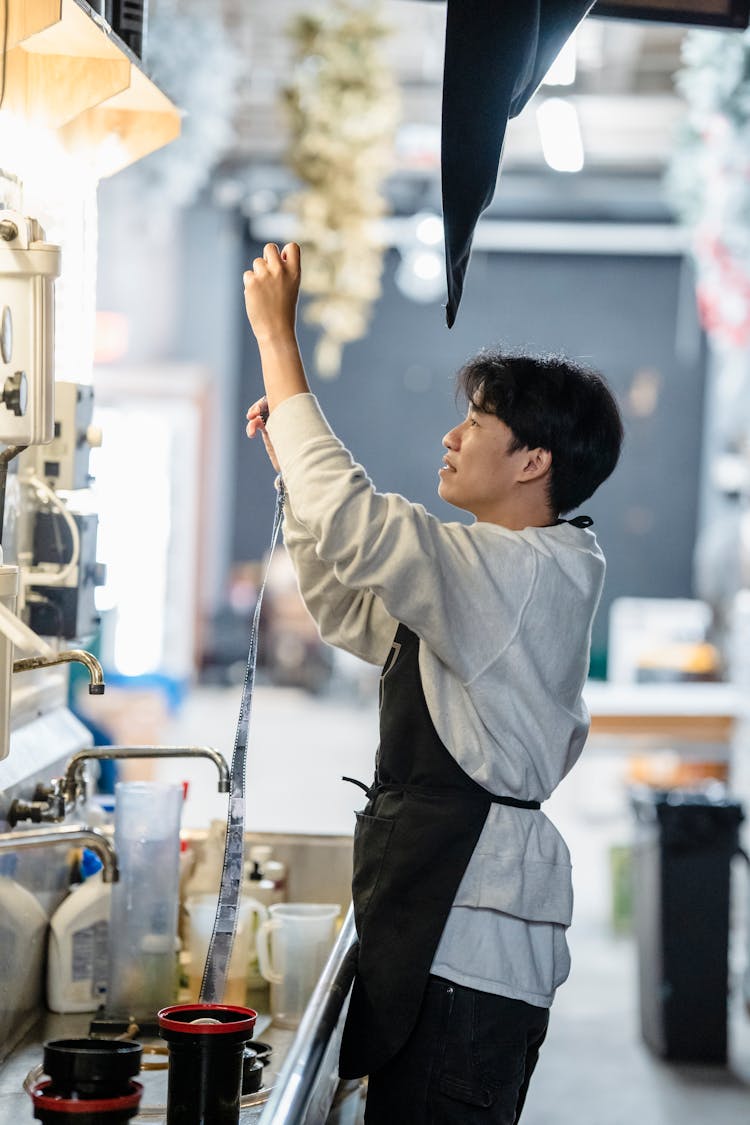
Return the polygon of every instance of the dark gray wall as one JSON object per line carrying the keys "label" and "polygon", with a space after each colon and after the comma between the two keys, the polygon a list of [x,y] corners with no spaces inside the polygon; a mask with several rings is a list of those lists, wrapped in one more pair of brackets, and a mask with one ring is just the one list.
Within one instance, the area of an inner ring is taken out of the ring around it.
{"label": "dark gray wall", "polygon": [[[346,348],[342,375],[335,381],[320,381],[308,361],[311,383],[335,429],[382,491],[396,490],[425,505],[441,518],[456,519],[456,512],[436,497],[437,473],[442,457],[441,438],[459,416],[453,397],[453,375],[464,359],[484,345],[496,343],[542,351],[561,351],[604,372],[621,401],[628,435],[621,465],[584,509],[592,517],[609,563],[606,589],[595,626],[594,665],[600,668],[606,642],[607,610],[615,596],[690,596],[698,492],[704,359],[689,287],[681,277],[681,259],[665,258],[476,253],[456,326],[448,332],[439,305],[421,306],[402,297],[392,281],[397,254],[389,255],[383,296],[376,309],[369,337]],[[273,504],[272,474],[260,444],[243,442],[238,450],[238,483],[233,558],[260,558],[267,544]],[[633,376],[644,368],[657,374],[660,389],[654,412],[640,416],[631,409]],[[262,391],[256,348],[244,324],[245,353],[241,383],[241,411]],[[314,339],[303,325],[299,334],[304,355],[309,362]],[[260,252],[256,244],[248,243],[247,261]]]}

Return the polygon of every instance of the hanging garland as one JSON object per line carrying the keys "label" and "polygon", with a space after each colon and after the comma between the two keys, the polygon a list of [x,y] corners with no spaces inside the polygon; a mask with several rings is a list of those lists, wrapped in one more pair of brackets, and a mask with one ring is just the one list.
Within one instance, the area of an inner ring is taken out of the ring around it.
{"label": "hanging garland", "polygon": [[286,207],[294,214],[305,257],[303,292],[308,296],[303,318],[321,329],[315,352],[315,364],[321,377],[338,375],[344,345],[366,334],[373,305],[381,293],[383,251],[373,227],[386,210],[380,187],[390,170],[399,103],[396,81],[380,50],[388,30],[381,18],[383,0],[334,0],[323,9],[299,14],[289,30],[293,48],[292,71],[294,78],[282,92],[290,123],[287,162],[303,186],[288,199]]}
{"label": "hanging garland", "polygon": [[692,247],[697,269],[697,293],[699,312],[705,329],[718,344],[741,349],[750,344],[750,31],[725,33],[698,31],[688,34],[683,45],[683,65],[675,81],[688,106],[687,119],[668,174],[668,192],[682,220],[692,229]]}

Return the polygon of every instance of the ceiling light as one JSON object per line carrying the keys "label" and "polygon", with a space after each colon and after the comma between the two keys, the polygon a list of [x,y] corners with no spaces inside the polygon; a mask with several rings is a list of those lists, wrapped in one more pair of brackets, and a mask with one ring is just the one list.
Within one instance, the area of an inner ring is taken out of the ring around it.
{"label": "ceiling light", "polygon": [[445,277],[443,256],[435,250],[413,249],[402,253],[402,259],[396,271],[395,282],[400,291],[411,300],[421,303],[430,303],[445,297]]}
{"label": "ceiling light", "polygon": [[443,228],[443,221],[436,215],[429,212],[420,212],[415,217],[416,226],[415,231],[416,237],[421,243],[431,246],[439,245],[443,240],[444,235]]}
{"label": "ceiling light", "polygon": [[537,108],[537,120],[544,158],[550,168],[562,172],[580,172],[584,165],[584,155],[582,139],[577,112],[572,102],[559,98],[550,98],[543,101]]}

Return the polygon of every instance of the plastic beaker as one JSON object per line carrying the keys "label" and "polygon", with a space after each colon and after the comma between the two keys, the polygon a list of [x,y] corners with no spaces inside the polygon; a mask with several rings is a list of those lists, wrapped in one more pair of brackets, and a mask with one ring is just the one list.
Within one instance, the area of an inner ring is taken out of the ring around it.
{"label": "plastic beaker", "polygon": [[139,1021],[155,1021],[158,1010],[174,1000],[176,976],[175,967],[179,877],[179,833],[183,796],[182,785],[148,782],[123,782],[116,785],[115,822],[115,840],[119,869],[119,881],[113,885],[110,932],[110,964],[106,1009],[109,1014],[135,1017]]}
{"label": "plastic beaker", "polygon": [[336,904],[280,903],[269,907],[269,920],[262,923],[257,936],[257,947],[260,971],[270,984],[270,1003],[273,1020],[278,1026],[292,1028],[297,1026],[323,969],[335,937],[335,922],[341,908]]}
{"label": "plastic beaker", "polygon": [[[242,898],[239,904],[237,924],[227,976],[223,1002],[230,1005],[245,1005],[249,962],[256,931],[261,923],[268,918],[268,912],[264,905],[253,899]],[[188,898],[186,906],[189,916],[189,929],[188,946],[190,954],[189,985],[191,999],[199,999],[207,952],[215,920],[218,898],[216,894],[203,894]]]}

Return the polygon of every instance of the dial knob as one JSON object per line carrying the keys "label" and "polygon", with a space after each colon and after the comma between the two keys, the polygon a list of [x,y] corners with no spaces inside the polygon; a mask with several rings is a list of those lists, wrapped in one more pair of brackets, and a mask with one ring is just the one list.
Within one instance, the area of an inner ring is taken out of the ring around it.
{"label": "dial knob", "polygon": [[2,400],[7,409],[17,416],[23,416],[26,411],[28,399],[28,384],[25,372],[19,371],[8,378],[5,382],[2,393]]}
{"label": "dial knob", "polygon": [[101,427],[89,425],[86,430],[85,437],[88,445],[93,448],[98,448],[102,446],[103,436]]}

